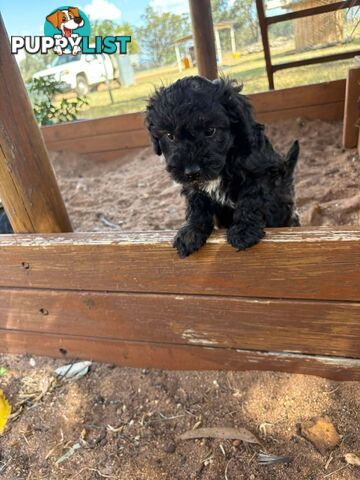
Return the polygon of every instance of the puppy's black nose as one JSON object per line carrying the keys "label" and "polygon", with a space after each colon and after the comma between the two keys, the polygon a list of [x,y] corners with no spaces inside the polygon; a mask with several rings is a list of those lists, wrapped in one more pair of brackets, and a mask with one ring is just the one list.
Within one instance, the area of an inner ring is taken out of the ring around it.
{"label": "puppy's black nose", "polygon": [[74,19],[75,23],[80,24],[84,21],[83,20],[81,17],[74,17]]}
{"label": "puppy's black nose", "polygon": [[184,173],[188,181],[189,180],[197,180],[200,176],[200,167],[198,166],[189,166],[191,167],[186,167]]}

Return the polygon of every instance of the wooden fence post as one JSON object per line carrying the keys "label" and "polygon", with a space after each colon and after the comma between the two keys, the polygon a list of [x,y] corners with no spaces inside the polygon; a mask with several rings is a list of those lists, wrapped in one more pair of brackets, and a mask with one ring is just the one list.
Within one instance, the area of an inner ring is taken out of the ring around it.
{"label": "wooden fence post", "polygon": [[263,0],[256,0],[256,4],[259,22],[262,39],[265,61],[267,74],[268,78],[269,88],[270,90],[274,90],[274,75],[273,68],[271,60],[271,55],[269,42],[268,31],[267,19],[265,13],[264,5]]}
{"label": "wooden fence post", "polygon": [[20,233],[30,232],[45,233],[67,232],[72,231],[71,225],[47,152],[42,136],[33,114],[32,107],[15,58],[11,53],[8,36],[0,14],[0,196],[14,231]]}
{"label": "wooden fence post", "polygon": [[211,5],[210,0],[189,0],[191,14],[193,34],[195,45],[197,65],[199,74],[211,80],[212,80],[218,77],[215,43],[213,20],[212,21]]}
{"label": "wooden fence post", "polygon": [[349,69],[346,85],[343,131],[343,144],[344,148],[354,148],[357,146],[358,136],[358,126],[360,119],[360,66],[356,66]]}

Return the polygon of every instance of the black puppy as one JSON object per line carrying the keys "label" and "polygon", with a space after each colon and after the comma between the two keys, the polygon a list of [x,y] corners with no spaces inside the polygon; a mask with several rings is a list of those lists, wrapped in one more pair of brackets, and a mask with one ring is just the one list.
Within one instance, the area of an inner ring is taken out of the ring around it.
{"label": "black puppy", "polygon": [[149,99],[146,115],[146,124],[151,136],[155,152],[159,155],[164,154],[167,170],[175,181],[183,186],[183,193],[187,200],[186,224],[180,229],[174,241],[180,257],[186,257],[201,247],[213,231],[215,220],[219,226],[228,228],[227,237],[230,244],[239,250],[255,245],[264,235],[264,227],[298,226],[299,222],[294,206],[293,172],[297,161],[299,150],[298,141],[294,142],[285,159],[275,151],[264,133],[264,126],[255,121],[249,101],[240,92],[242,87],[227,79],[216,80],[212,82],[198,76],[180,79],[170,86],[161,88]]}

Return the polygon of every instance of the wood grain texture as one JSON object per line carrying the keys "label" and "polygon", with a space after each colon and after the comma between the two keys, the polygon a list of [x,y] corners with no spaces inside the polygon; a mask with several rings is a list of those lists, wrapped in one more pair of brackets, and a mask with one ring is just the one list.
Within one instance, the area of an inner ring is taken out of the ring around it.
{"label": "wood grain texture", "polygon": [[300,107],[295,107],[291,109],[286,109],[269,112],[261,112],[256,115],[257,120],[265,124],[277,121],[281,121],[294,118],[313,120],[318,119],[326,121],[338,121],[343,119],[344,105],[344,101],[338,102]]}
{"label": "wood grain texture", "polygon": [[197,66],[199,74],[211,80],[216,79],[218,75],[216,54],[214,30],[212,15],[211,4],[210,0],[189,0],[189,4],[191,17],[191,21],[196,54]]}
{"label": "wood grain texture", "polygon": [[258,352],[254,351],[192,346],[172,345],[161,343],[123,342],[125,341],[99,339],[88,337],[61,336],[26,332],[0,331],[0,351],[6,353],[27,353],[37,355],[43,355],[68,359],[89,359],[98,361],[114,363],[124,367],[153,368],[160,368],[178,370],[272,370],[321,376],[336,380],[360,380],[360,360],[349,359],[340,357],[318,356],[272,352]]}
{"label": "wood grain texture", "polygon": [[219,347],[286,352],[297,352],[360,358],[360,303],[293,301],[223,297],[145,294],[127,294],[42,290],[17,290],[0,289],[0,329],[15,330],[64,335],[100,337],[120,340]]}
{"label": "wood grain texture", "polygon": [[360,123],[360,66],[357,67],[349,68],[346,85],[345,104],[344,112],[343,135],[342,141],[345,148],[354,148],[357,146],[358,136],[358,130]]}
{"label": "wood grain texture", "polygon": [[55,175],[49,161],[44,142],[34,117],[31,104],[29,99],[14,55],[11,54],[9,41],[4,24],[0,15],[0,164],[0,196],[13,228],[17,232],[40,232],[44,233],[68,231],[72,230],[70,221],[56,181]]}
{"label": "wood grain texture", "polygon": [[48,143],[49,150],[60,151],[69,151],[86,154],[96,152],[105,152],[110,151],[145,147],[149,145],[149,137],[147,131],[144,129],[126,132],[122,132],[96,135],[74,139],[64,139],[60,141],[52,142]]}
{"label": "wood grain texture", "polygon": [[279,111],[310,106],[322,105],[335,102],[344,102],[345,95],[346,81],[343,79],[334,81],[311,85],[282,89],[270,92],[265,92],[249,95],[249,97],[257,113],[269,113],[275,111]]}
{"label": "wood grain texture", "polygon": [[76,139],[84,137],[90,137],[100,135],[138,130],[144,128],[144,116],[143,112],[136,112],[138,113],[133,113],[111,116],[88,120],[81,120],[42,127],[42,133],[44,138],[47,143],[59,141],[66,139]]}
{"label": "wood grain texture", "polygon": [[9,287],[41,288],[131,292],[137,292],[211,295],[351,301],[360,301],[360,228],[343,228],[312,228],[268,229],[266,238],[259,244],[245,251],[238,252],[226,243],[223,232],[215,233],[200,251],[186,259],[179,259],[171,244],[175,232],[157,232],[124,234],[112,233],[81,234],[0,236],[0,261],[1,267],[0,286]]}

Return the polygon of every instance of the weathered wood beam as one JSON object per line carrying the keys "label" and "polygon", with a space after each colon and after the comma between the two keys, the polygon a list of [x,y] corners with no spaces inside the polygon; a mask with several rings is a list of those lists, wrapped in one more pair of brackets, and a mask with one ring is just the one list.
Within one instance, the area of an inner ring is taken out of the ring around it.
{"label": "weathered wood beam", "polygon": [[360,302],[314,301],[194,295],[117,293],[82,291],[27,289],[0,289],[0,329],[63,335],[71,335],[153,343],[160,342],[176,345],[193,345],[213,347],[313,354],[360,358]]}
{"label": "weathered wood beam", "polygon": [[199,75],[203,76],[211,80],[216,79],[218,75],[217,67],[214,31],[211,8],[211,4],[210,0],[189,0],[192,23],[193,35],[194,39],[197,64]]}
{"label": "weathered wood beam", "polygon": [[353,67],[349,69],[346,83],[345,104],[344,112],[343,133],[343,137],[342,141],[345,148],[355,148],[357,145],[359,132],[358,131],[360,124],[360,64],[359,66]]}
{"label": "weathered wood beam", "polygon": [[73,230],[63,202],[41,133],[35,120],[30,102],[14,55],[11,54],[9,41],[2,18],[0,17],[0,196],[13,228],[15,232],[39,232],[43,233],[58,232],[68,232]]}
{"label": "weathered wood beam", "polygon": [[238,252],[226,243],[225,236],[222,232],[215,233],[200,251],[185,260],[179,259],[171,244],[175,232],[125,233],[93,233],[89,234],[0,236],[0,263],[1,267],[0,286],[11,287],[65,289],[103,291],[188,294],[320,300],[360,301],[360,229],[355,227],[315,228],[269,229],[263,242],[247,250]]}
{"label": "weathered wood beam", "polygon": [[152,343],[124,341],[65,335],[55,335],[26,332],[0,331],[0,351],[6,353],[22,353],[27,352],[34,355],[42,355],[70,359],[83,359],[114,363],[122,366],[144,368],[161,368],[178,370],[272,370],[294,373],[315,375],[343,381],[360,380],[360,360],[340,357],[307,355],[299,354],[205,347],[195,346],[173,345],[165,343]]}

